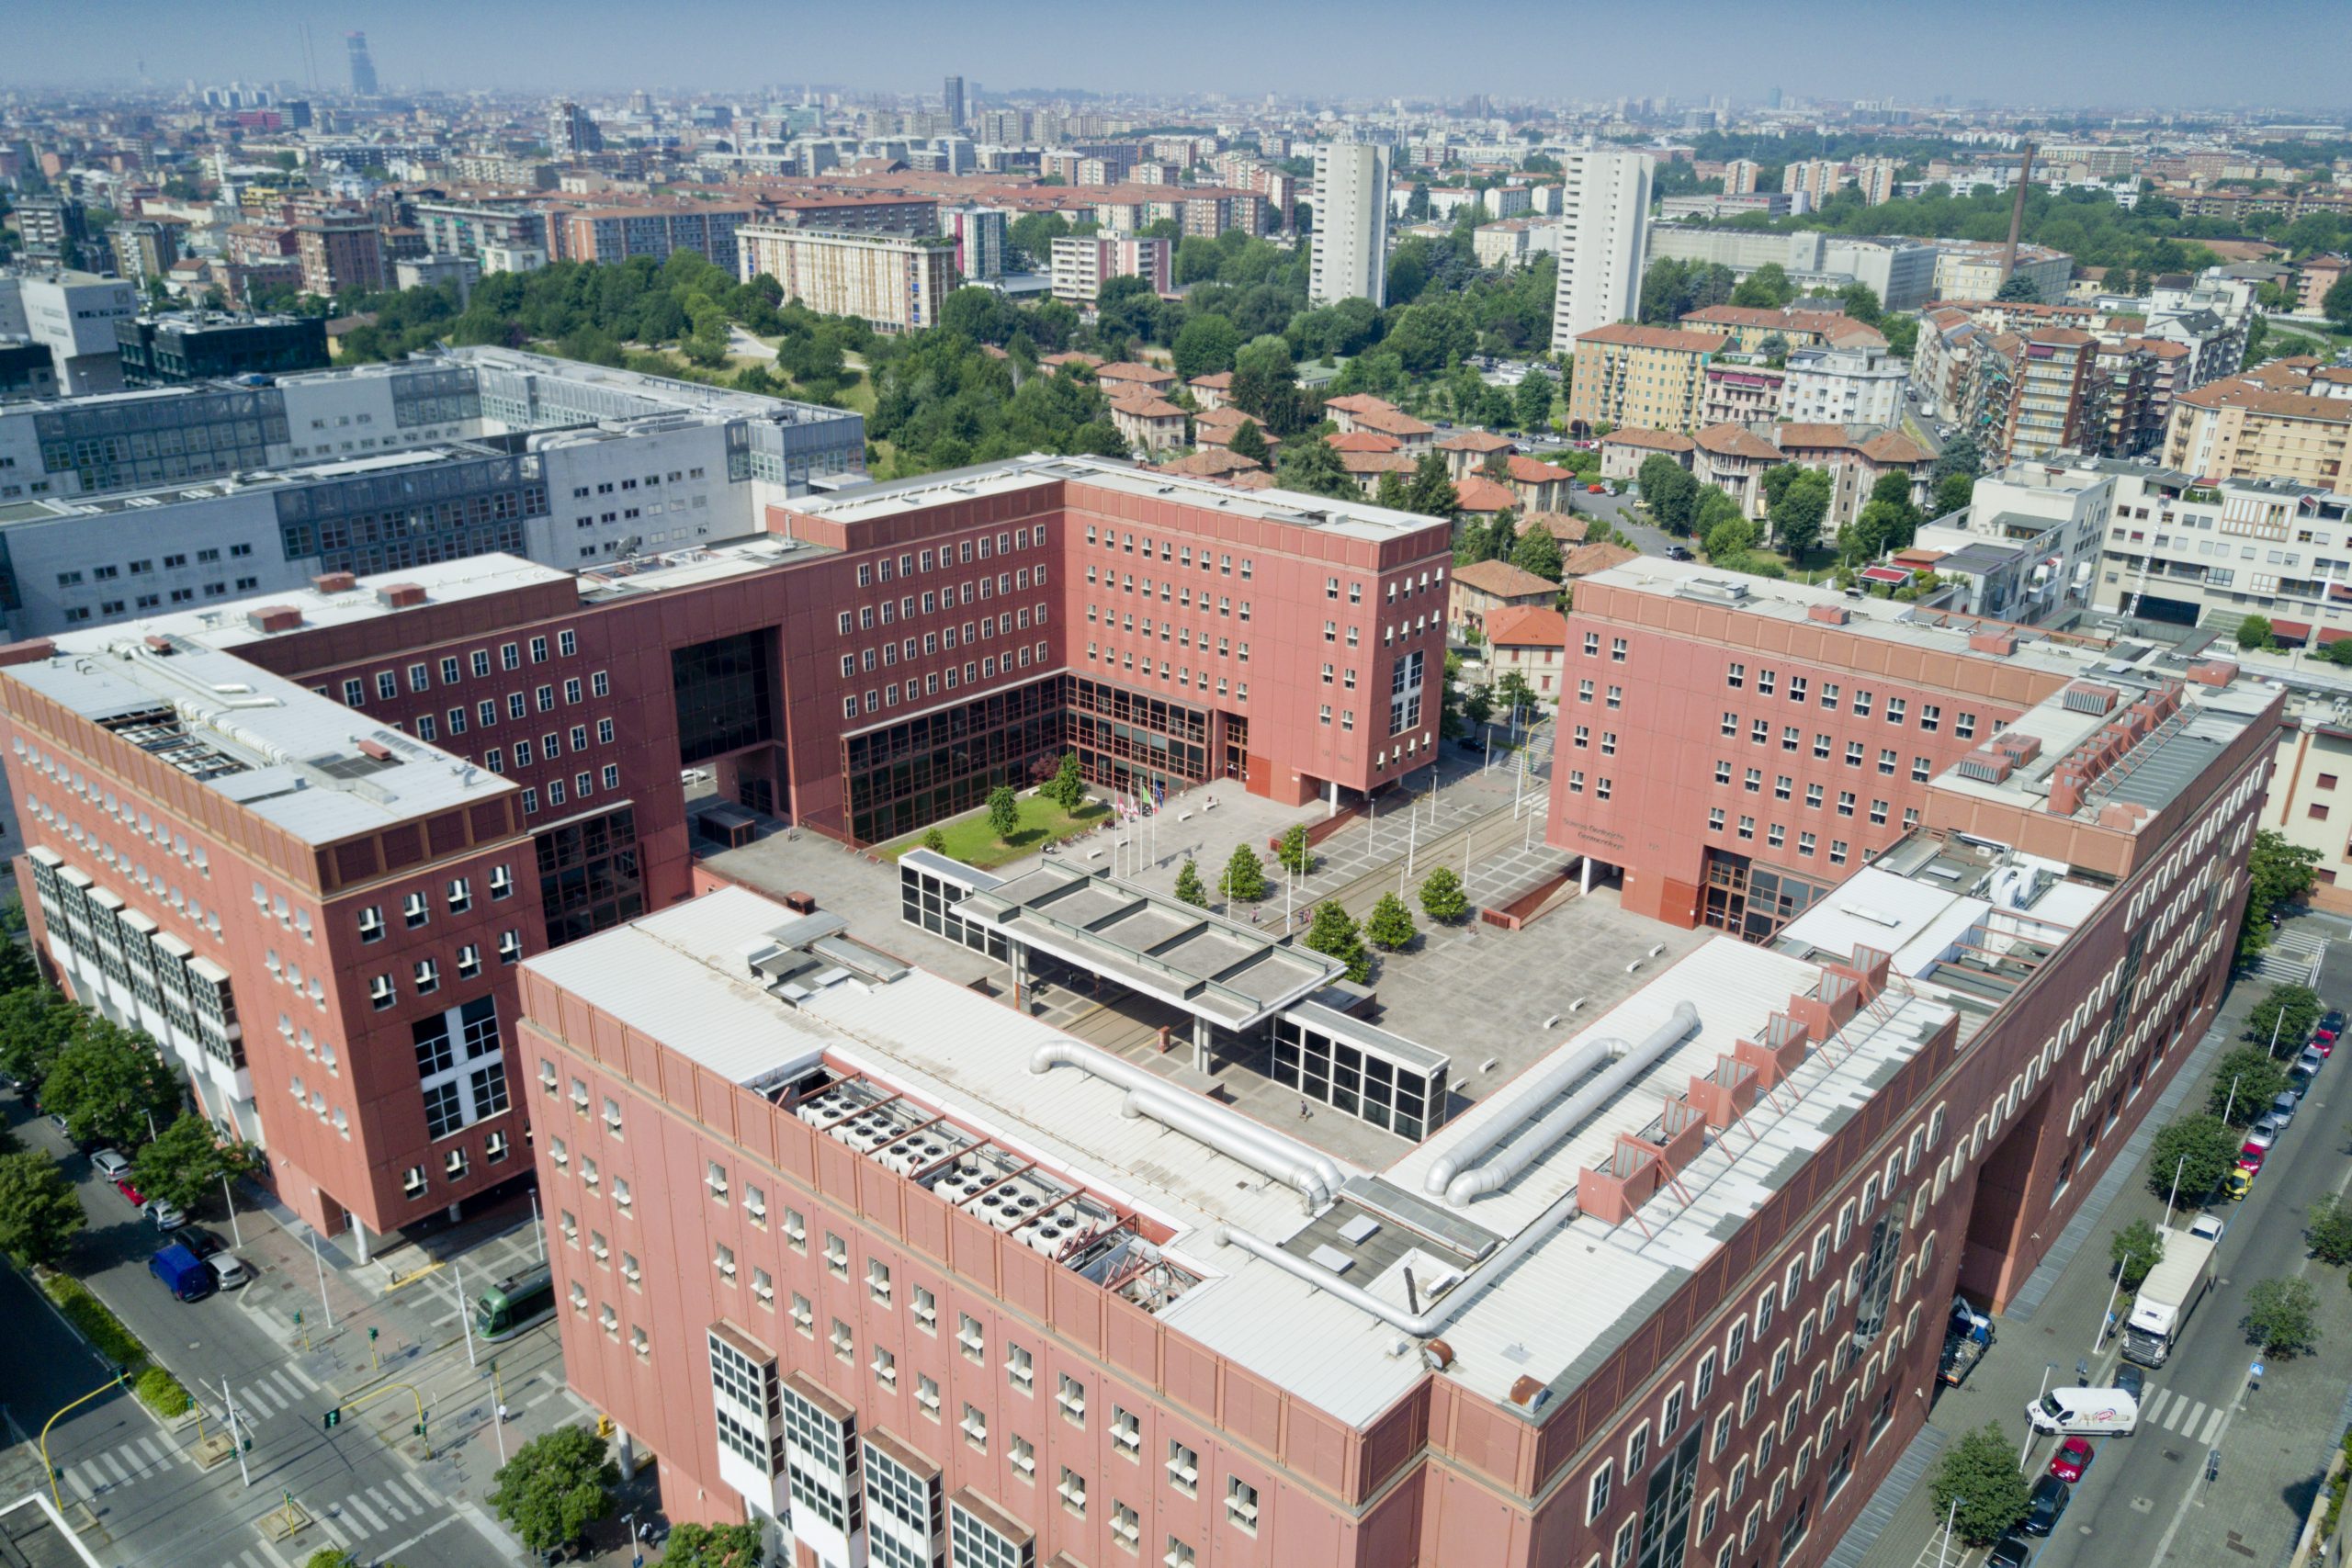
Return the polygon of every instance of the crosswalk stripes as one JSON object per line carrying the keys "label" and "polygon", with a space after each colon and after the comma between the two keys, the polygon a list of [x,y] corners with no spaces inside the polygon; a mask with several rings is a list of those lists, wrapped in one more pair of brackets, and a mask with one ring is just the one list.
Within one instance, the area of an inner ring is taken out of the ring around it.
{"label": "crosswalk stripes", "polygon": [[368,1526],[370,1534],[379,1532],[386,1528],[385,1522],[355,1494],[344,1499],[342,1505],[343,1511],[347,1517],[356,1517]]}
{"label": "crosswalk stripes", "polygon": [[2143,1404],[2141,1409],[2141,1415],[2144,1422],[2154,1423],[2158,1420],[2169,1396],[2168,1390],[2159,1388],[2149,1394]]}
{"label": "crosswalk stripes", "polygon": [[317,1393],[322,1386],[316,1380],[297,1364],[288,1363],[282,1371],[283,1375],[289,1376],[308,1393]]}
{"label": "crosswalk stripes", "polygon": [[2211,1448],[2219,1438],[2224,1419],[2225,1407],[2218,1404],[2213,1408],[2199,1439],[2201,1446]]}
{"label": "crosswalk stripes", "polygon": [[185,1460],[185,1455],[170,1440],[144,1434],[103,1452],[81,1458],[63,1467],[66,1483],[86,1502],[106,1488],[156,1477]]}

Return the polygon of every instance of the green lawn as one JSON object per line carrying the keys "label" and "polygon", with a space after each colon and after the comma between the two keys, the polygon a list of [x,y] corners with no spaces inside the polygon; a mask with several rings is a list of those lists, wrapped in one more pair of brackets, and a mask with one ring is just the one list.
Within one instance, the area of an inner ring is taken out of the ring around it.
{"label": "green lawn", "polygon": [[[989,869],[1035,852],[1045,842],[1062,840],[1102,824],[1110,815],[1109,806],[1091,799],[1082,802],[1077,813],[1069,813],[1043,795],[1030,794],[1017,797],[1019,821],[1010,840],[1000,843],[989,825],[985,807],[934,825],[944,837],[946,855],[979,869]],[[926,829],[885,845],[874,852],[892,860],[906,852],[922,846]]]}

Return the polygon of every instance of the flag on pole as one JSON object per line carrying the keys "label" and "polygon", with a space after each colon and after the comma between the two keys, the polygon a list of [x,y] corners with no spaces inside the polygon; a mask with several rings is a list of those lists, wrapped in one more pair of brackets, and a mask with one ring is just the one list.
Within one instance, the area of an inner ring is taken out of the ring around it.
{"label": "flag on pole", "polygon": [[1153,786],[1156,807],[1164,809],[1166,792],[1165,779],[1155,779]]}

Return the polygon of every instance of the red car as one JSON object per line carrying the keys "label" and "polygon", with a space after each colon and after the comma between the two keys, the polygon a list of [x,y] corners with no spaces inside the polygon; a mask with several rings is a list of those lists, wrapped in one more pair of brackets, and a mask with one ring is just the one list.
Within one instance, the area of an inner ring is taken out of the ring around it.
{"label": "red car", "polygon": [[2094,1450],[2088,1438],[2075,1435],[2061,1444],[2049,1468],[2049,1474],[2067,1483],[2078,1483],[2093,1462]]}
{"label": "red car", "polygon": [[1589,484],[1589,492],[1595,494],[1604,494],[1609,492],[1609,488],[1605,483],[1596,483]]}
{"label": "red car", "polygon": [[2267,1150],[2249,1141],[2241,1149],[2236,1165],[2251,1174],[2258,1174],[2266,1158]]}
{"label": "red car", "polygon": [[126,1177],[116,1180],[113,1184],[118,1191],[136,1209],[143,1209],[146,1201],[132,1183],[130,1178]]}
{"label": "red car", "polygon": [[2314,1051],[2324,1059],[2332,1057],[2333,1045],[2335,1042],[2334,1035],[2325,1031],[2315,1032],[2309,1043],[2309,1049]]}

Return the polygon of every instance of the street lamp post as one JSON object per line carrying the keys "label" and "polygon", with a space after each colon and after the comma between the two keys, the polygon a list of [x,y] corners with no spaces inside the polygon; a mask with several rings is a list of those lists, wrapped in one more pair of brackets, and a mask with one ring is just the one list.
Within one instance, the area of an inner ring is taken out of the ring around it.
{"label": "street lamp post", "polygon": [[2177,1162],[2168,1195],[2165,1219],[2165,1229],[2169,1230],[2178,1187],[2185,1167],[2187,1157],[2184,1154]]}
{"label": "street lamp post", "polygon": [[334,1321],[324,1281],[322,1255],[317,1232],[313,1230],[311,1234],[312,1248],[322,1310],[330,1331],[334,1327]]}
{"label": "street lamp post", "polygon": [[1939,1550],[1939,1568],[1944,1568],[1956,1518],[1957,1506],[1962,1499],[1956,1494],[1948,1508],[1946,1527]]}
{"label": "street lamp post", "polygon": [[2118,1264],[2101,1324],[2091,1347],[2092,1353],[2096,1354],[2106,1335],[2108,1324],[2112,1322],[2115,1304],[2120,1293],[2121,1277],[2127,1267],[2131,1254],[2127,1254],[2125,1259]]}
{"label": "street lamp post", "polygon": [[[2018,1463],[2021,1472],[2025,1470],[2034,1438],[2034,1428],[2030,1419],[2025,1441],[2021,1447]],[[2039,1404],[2046,1392],[2050,1376],[2056,1369],[2056,1362],[2046,1362],[2041,1386],[2037,1392],[2035,1404]]]}
{"label": "street lamp post", "polygon": [[2235,1091],[2243,1075],[2233,1075],[2225,1102],[2225,1111],[2222,1119],[2227,1125],[2233,1111]]}
{"label": "street lamp post", "polygon": [[232,1236],[235,1245],[242,1247],[241,1226],[233,1204],[233,1196],[227,1173],[223,1171],[220,1178],[224,1194],[224,1202],[232,1228]]}

